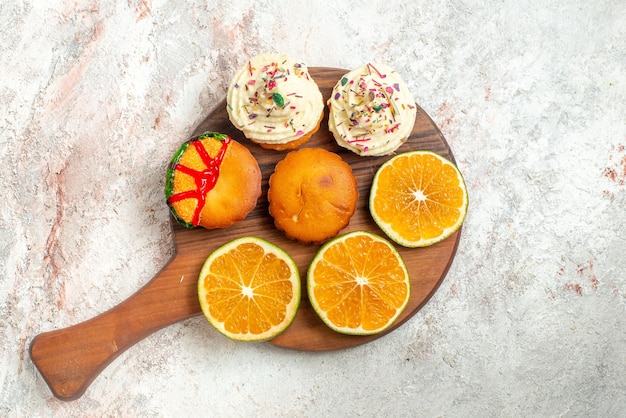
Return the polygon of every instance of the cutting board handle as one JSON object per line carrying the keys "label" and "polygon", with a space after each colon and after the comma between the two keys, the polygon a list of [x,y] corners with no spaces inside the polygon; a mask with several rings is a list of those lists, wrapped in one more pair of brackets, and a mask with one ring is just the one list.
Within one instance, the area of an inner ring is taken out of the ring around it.
{"label": "cutting board handle", "polygon": [[[182,257],[174,256],[166,266],[151,280],[133,295],[112,309],[84,322],[65,328],[39,334],[33,340],[30,346],[30,357],[55,396],[62,400],[73,400],[79,398],[102,370],[123,352],[142,339],[166,326],[201,313],[197,295],[197,277],[184,277],[185,271],[189,272],[189,266]],[[169,306],[164,310],[164,300]]]}

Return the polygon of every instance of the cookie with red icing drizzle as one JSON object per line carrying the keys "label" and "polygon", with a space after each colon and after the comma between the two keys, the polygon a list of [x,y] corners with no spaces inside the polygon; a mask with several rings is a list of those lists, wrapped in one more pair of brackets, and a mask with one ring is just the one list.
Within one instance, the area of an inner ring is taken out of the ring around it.
{"label": "cookie with red icing drizzle", "polygon": [[247,148],[235,141],[228,135],[211,132],[206,132],[187,141],[174,154],[166,175],[165,196],[169,207],[176,220],[187,228],[201,226],[208,229],[224,228],[244,219],[255,206],[261,194],[261,172],[256,160]]}

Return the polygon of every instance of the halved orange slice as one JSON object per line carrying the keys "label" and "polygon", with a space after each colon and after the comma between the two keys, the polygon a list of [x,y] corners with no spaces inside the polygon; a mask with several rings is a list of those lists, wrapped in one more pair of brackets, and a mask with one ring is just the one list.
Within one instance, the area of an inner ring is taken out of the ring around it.
{"label": "halved orange slice", "polygon": [[309,299],[314,309],[323,321],[332,329],[340,333],[358,335],[366,335],[378,333],[386,329],[397,319],[408,303],[410,294],[409,274],[401,257],[393,245],[383,238],[365,231],[354,231],[333,239],[322,246],[312,261],[307,274],[307,287]]}
{"label": "halved orange slice", "polygon": [[459,170],[452,162],[437,154],[429,151],[410,151],[395,156],[384,163],[377,171],[374,177],[369,199],[369,209],[374,220],[390,239],[406,247],[422,247],[432,245],[450,236],[460,228],[465,218],[468,204],[468,196],[464,180]]}
{"label": "halved orange slice", "polygon": [[206,260],[199,275],[198,290],[200,305],[206,318],[219,332],[232,339],[240,341],[263,341],[271,339],[285,330],[293,321],[300,303],[301,285],[298,269],[294,261],[284,250],[269,242],[257,237],[242,237],[225,244],[213,252]]}

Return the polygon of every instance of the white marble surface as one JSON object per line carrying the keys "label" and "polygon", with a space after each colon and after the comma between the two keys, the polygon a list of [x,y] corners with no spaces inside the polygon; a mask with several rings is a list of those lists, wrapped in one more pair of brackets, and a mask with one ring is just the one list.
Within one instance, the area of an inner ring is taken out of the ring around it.
{"label": "white marble surface", "polygon": [[[6,0],[0,2],[0,342],[0,416],[426,416],[619,416],[626,406],[626,2],[598,0],[402,2],[394,0],[359,2],[310,2],[155,0]],[[371,60],[384,61],[402,73],[418,102],[441,128],[468,183],[470,208],[456,258],[442,286],[426,306],[400,329],[370,344],[339,352],[314,354],[229,342],[198,317],[166,328],[128,350],[104,371],[78,401],[66,402],[55,399],[28,357],[28,346],[36,334],[83,321],[119,303],[150,279],[173,253],[162,192],[164,168],[173,151],[224,95],[232,71],[250,55],[269,51],[284,52],[301,58],[312,66],[351,68]]]}

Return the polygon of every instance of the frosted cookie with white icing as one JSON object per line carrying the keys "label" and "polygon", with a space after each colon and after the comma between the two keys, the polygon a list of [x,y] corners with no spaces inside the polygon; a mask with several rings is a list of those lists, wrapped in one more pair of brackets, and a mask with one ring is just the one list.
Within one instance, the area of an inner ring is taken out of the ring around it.
{"label": "frosted cookie with white icing", "polygon": [[306,65],[283,54],[262,54],[251,58],[237,72],[230,83],[227,95],[227,112],[232,123],[249,139],[265,148],[277,150],[286,150],[296,148],[308,140],[319,128],[324,112],[324,102],[318,86],[310,75]]}
{"label": "frosted cookie with white icing", "polygon": [[329,128],[338,144],[362,156],[378,156],[391,154],[405,142],[413,129],[417,110],[414,100],[406,84],[397,72],[386,65],[368,63],[345,74],[336,84],[327,103],[330,109]]}

